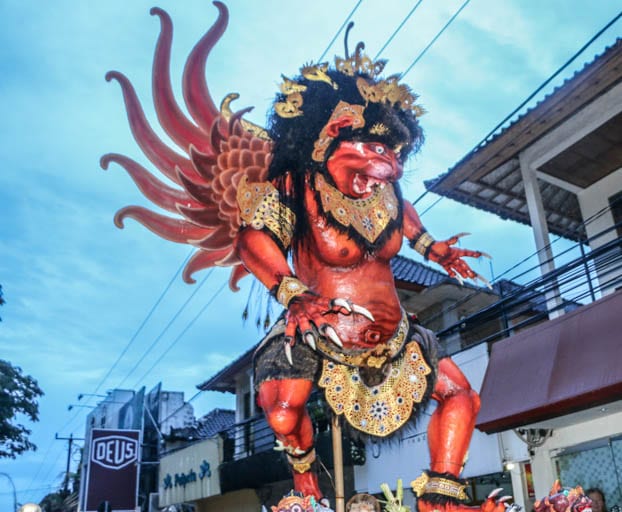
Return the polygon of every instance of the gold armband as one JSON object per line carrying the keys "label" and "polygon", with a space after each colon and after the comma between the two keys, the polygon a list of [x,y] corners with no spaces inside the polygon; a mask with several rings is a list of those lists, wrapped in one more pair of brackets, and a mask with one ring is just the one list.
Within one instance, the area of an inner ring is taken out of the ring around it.
{"label": "gold armband", "polygon": [[304,293],[308,290],[308,287],[295,277],[291,276],[284,276],[279,285],[275,295],[278,302],[287,308],[293,298]]}
{"label": "gold armband", "polygon": [[421,254],[427,259],[431,247],[436,241],[428,232],[424,230],[415,238],[410,241],[410,245],[415,251]]}
{"label": "gold armband", "polygon": [[292,210],[281,202],[278,190],[269,182],[248,183],[248,179],[245,175],[239,182],[237,192],[237,200],[241,219],[244,224],[258,230],[265,228],[275,235],[282,244],[284,248],[288,248],[291,242],[295,223],[295,215]]}

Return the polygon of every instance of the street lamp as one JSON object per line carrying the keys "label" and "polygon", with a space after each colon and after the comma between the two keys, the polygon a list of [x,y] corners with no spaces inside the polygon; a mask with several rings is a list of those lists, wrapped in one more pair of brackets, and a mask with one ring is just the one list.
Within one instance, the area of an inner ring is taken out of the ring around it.
{"label": "street lamp", "polygon": [[12,487],[13,497],[13,510],[16,511],[17,509],[16,489],[13,481],[9,474],[4,472],[0,472],[0,475],[5,476],[9,481]]}
{"label": "street lamp", "polygon": [[87,396],[88,397],[94,397],[107,398],[108,395],[95,394],[85,393],[81,393],[77,396],[77,400],[80,401],[83,397]]}
{"label": "street lamp", "polygon": [[69,406],[68,404],[67,410],[70,411],[74,408],[78,407],[81,408],[87,408],[94,409],[97,407],[95,406],[80,404],[70,404]]}

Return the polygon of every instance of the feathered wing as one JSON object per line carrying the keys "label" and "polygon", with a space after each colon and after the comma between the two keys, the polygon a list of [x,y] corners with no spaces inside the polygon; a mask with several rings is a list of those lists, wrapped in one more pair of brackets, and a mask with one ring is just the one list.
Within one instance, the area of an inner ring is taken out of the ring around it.
{"label": "feathered wing", "polygon": [[219,18],[195,46],[187,60],[184,70],[182,87],[185,104],[192,119],[188,119],[176,103],[172,90],[169,70],[172,38],[172,22],[167,13],[155,7],[150,12],[160,18],[161,30],[155,52],[152,79],[154,103],[160,125],[183,153],[171,149],[157,135],[147,121],[135,91],[129,80],[119,72],[111,71],[106,76],[106,80],[116,79],[121,87],[132,133],[142,151],[158,171],[173,184],[168,185],[131,158],[117,154],[108,154],[102,157],[101,164],[105,170],[112,161],[126,170],[146,198],[175,217],[164,215],[140,206],[127,206],[117,212],[114,223],[121,228],[126,217],[133,218],[166,240],[194,245],[198,250],[187,263],[182,276],[186,282],[193,283],[192,273],[213,266],[233,266],[229,286],[236,291],[239,279],[247,274],[235,252],[235,241],[240,225],[239,210],[236,198],[237,186],[244,175],[251,183],[266,180],[272,145],[262,129],[242,119],[243,111],[232,115],[228,105],[238,95],[232,94],[225,98],[219,111],[212,101],[205,78],[205,64],[210,51],[224,32],[228,19],[227,9],[221,2],[214,2],[219,11]]}

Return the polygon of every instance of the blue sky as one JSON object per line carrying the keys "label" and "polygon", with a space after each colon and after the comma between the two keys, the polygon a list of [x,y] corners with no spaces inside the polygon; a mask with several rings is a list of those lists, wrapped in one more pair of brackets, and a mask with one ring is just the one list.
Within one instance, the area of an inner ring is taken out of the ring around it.
{"label": "blue sky", "polygon": [[[0,3],[0,133],[0,206],[0,279],[7,303],[0,312],[0,355],[36,378],[45,392],[40,404],[42,421],[31,425],[38,451],[0,462],[0,471],[12,475],[20,502],[35,501],[61,484],[68,446],[53,435],[83,437],[86,408],[66,409],[82,393],[104,392],[115,387],[152,386],[162,380],[164,388],[195,395],[197,385],[251,346],[260,336],[252,321],[243,326],[241,315],[251,286],[248,277],[240,293],[218,293],[229,272],[216,270],[176,318],[176,313],[196,289],[177,278],[132,344],[131,339],[187,255],[190,248],[163,241],[131,220],[124,231],[114,228],[112,214],[124,205],[145,203],[130,179],[115,165],[105,172],[98,167],[101,154],[120,152],[148,165],[130,135],[118,84],[105,82],[104,75],[111,68],[125,73],[135,85],[150,120],[155,124],[151,101],[150,69],[160,23],[148,13],[153,1],[79,2],[75,0],[44,2],[9,0]],[[405,78],[429,113],[422,120],[427,140],[422,152],[407,164],[405,195],[412,200],[423,192],[422,181],[446,171],[617,13],[620,5],[609,0],[576,1],[564,0],[472,0]],[[261,124],[282,74],[293,76],[304,62],[318,60],[356,2],[327,0],[311,2],[230,0],[230,26],[207,64],[208,84],[217,103],[227,92],[240,92],[237,107],[255,105],[249,119]],[[438,239],[464,230],[474,233],[462,243],[494,255],[493,270],[496,276],[535,251],[531,232],[525,227],[443,200],[423,216],[424,223]],[[389,74],[405,70],[464,1],[424,1],[383,53]],[[156,4],[171,13],[175,29],[171,70],[174,84],[178,87],[185,58],[194,44],[215,19],[217,11],[209,2],[164,0]],[[362,1],[355,14],[351,41],[365,40],[370,55],[375,55],[416,2],[403,0]],[[616,39],[622,30],[618,21],[553,83],[559,84]],[[228,396],[207,392],[192,402],[198,415],[232,403]],[[0,478],[0,510],[11,510],[9,484]],[[344,54],[340,36],[325,57]],[[437,199],[430,193],[416,206],[422,212]],[[474,269],[491,278],[488,262],[474,262]]]}

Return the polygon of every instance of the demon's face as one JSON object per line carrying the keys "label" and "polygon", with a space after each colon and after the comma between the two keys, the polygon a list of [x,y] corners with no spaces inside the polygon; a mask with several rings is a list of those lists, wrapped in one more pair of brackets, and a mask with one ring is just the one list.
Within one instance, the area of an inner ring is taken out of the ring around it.
{"label": "demon's face", "polygon": [[339,191],[352,198],[365,198],[371,195],[376,187],[382,187],[389,183],[397,182],[403,173],[403,167],[395,152],[382,143],[375,142],[342,141],[329,158],[326,165],[329,173]]}

